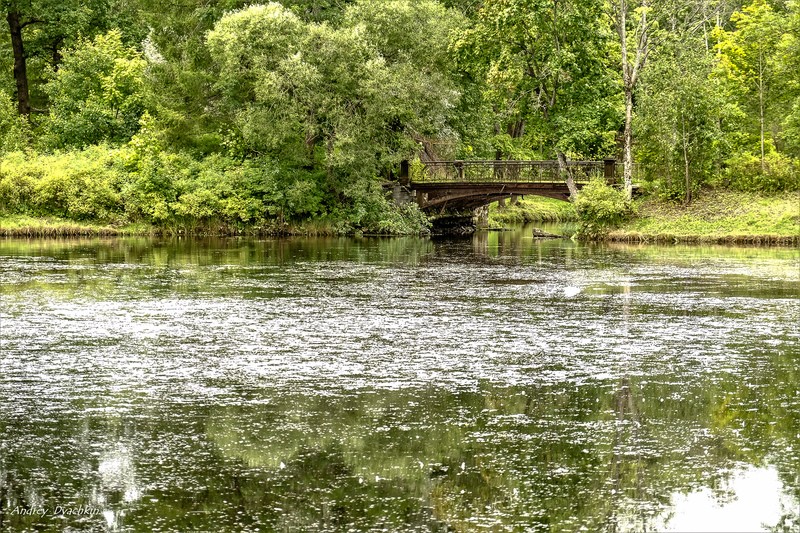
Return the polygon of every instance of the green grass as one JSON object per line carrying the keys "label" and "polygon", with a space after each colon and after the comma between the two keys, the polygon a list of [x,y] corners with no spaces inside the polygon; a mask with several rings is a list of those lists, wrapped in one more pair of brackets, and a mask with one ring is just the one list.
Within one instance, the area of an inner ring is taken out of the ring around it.
{"label": "green grass", "polygon": [[[24,215],[0,215],[0,237],[70,237],[93,236],[171,236],[188,235],[193,236],[282,235],[330,236],[359,233],[348,226],[344,221],[317,219],[282,224],[271,222],[238,227],[223,223],[189,223],[183,224],[173,223],[162,226],[156,226],[145,223],[128,223],[117,225],[74,221],[56,217],[35,217]],[[401,235],[406,234],[398,231],[377,231],[370,234]],[[405,232],[409,234],[417,234],[420,232]]]}
{"label": "green grass", "polygon": [[496,203],[490,205],[489,218],[489,227],[497,227],[506,224],[520,224],[532,222],[562,222],[578,220],[572,203],[538,196],[529,196],[518,201],[516,205],[510,205],[506,203],[506,208],[499,208]]}
{"label": "green grass", "polygon": [[775,195],[718,190],[704,190],[690,205],[686,206],[649,197],[636,202],[637,216],[611,232],[608,237],[616,241],[724,242],[793,244],[800,242],[800,192],[788,192]]}
{"label": "green grass", "polygon": [[147,234],[153,232],[150,227],[131,225],[121,227],[72,221],[55,217],[32,217],[24,215],[7,215],[0,218],[0,236],[28,236],[32,237],[55,236],[102,236]]}

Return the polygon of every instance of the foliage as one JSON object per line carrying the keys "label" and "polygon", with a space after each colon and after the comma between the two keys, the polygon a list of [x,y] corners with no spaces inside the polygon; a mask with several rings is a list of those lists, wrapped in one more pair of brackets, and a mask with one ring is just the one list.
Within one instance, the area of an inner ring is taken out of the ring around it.
{"label": "foliage", "polygon": [[[423,227],[417,213],[387,204],[381,184],[424,148],[431,157],[447,158],[620,159],[620,146],[625,143],[624,108],[631,104],[633,148],[648,191],[687,204],[705,185],[726,185],[751,192],[796,189],[800,151],[800,16],[797,1],[750,0],[746,3],[677,0],[628,9],[625,41],[629,64],[639,47],[649,54],[633,95],[628,95],[619,78],[622,50],[619,21],[610,16],[611,4],[597,0],[485,0],[287,0],[251,6],[240,0],[161,2],[153,0],[26,1],[0,0],[4,12],[18,14],[31,86],[29,118],[15,112],[15,60],[20,56],[8,38],[0,47],[0,133],[4,213],[70,216],[85,221],[150,224],[177,229],[322,227],[335,231],[407,231]],[[87,157],[104,162],[95,168]]]}
{"label": "foliage", "polygon": [[19,116],[11,99],[6,93],[0,90],[0,153],[14,151],[23,150],[29,145],[31,136],[30,127],[28,121],[23,117]]}
{"label": "foliage", "polygon": [[494,0],[483,3],[474,16],[474,25],[454,39],[452,49],[458,65],[465,74],[480,84],[482,104],[494,117],[493,146],[496,156],[518,158],[553,158],[557,150],[577,157],[604,156],[612,149],[614,124],[619,120],[619,109],[611,97],[613,93],[611,73],[607,64],[609,49],[609,32],[602,22],[602,4],[594,0],[570,0],[554,5],[536,0]]}
{"label": "foliage", "polygon": [[780,144],[780,133],[769,125],[779,125],[781,115],[785,112],[780,104],[781,86],[778,47],[786,29],[781,16],[766,0],[754,0],[730,17],[734,26],[730,31],[718,27],[714,32],[718,62],[718,75],[729,85],[732,104],[740,107],[742,119],[735,136],[739,142],[732,148],[749,151],[759,146],[762,163],[766,154],[766,146],[769,141]]}
{"label": "foliage", "polygon": [[800,76],[796,73],[800,72],[800,4],[794,2],[789,4],[790,11],[787,17],[787,30],[782,37],[778,46],[777,75],[781,83],[781,96],[779,100],[785,117],[781,125],[783,129],[782,139],[784,143],[783,150],[796,159],[800,157]]}
{"label": "foliage", "polygon": [[639,111],[636,124],[637,139],[636,154],[650,181],[655,182],[655,189],[665,198],[689,202],[699,186],[712,180],[724,146],[719,117],[724,111],[724,89],[716,78],[708,79],[713,66],[710,58],[693,46],[678,41],[662,46],[661,53],[655,54],[643,76],[638,93]]}
{"label": "foliage", "polygon": [[581,224],[579,234],[586,238],[596,238],[604,234],[609,228],[622,222],[632,214],[632,205],[626,199],[624,192],[608,185],[601,179],[594,179],[581,189],[575,203],[575,209]]}
{"label": "foliage", "polygon": [[409,176],[411,181],[423,181],[426,171],[425,165],[421,161],[418,156],[410,162],[409,167]]}
{"label": "foliage", "polygon": [[115,162],[117,153],[103,146],[95,146],[83,152],[71,152],[37,156],[33,153],[11,152],[0,161],[0,205],[5,213],[14,213],[44,216],[51,215],[78,221],[93,220],[112,221],[123,213],[120,186],[124,178],[123,172]]}
{"label": "foliage", "polygon": [[800,188],[800,170],[796,161],[771,149],[765,156],[763,163],[759,156],[751,153],[739,153],[727,161],[726,177],[734,188],[744,191],[772,193],[785,190],[796,190]]}
{"label": "foliage", "polygon": [[[45,112],[49,105],[48,96],[43,89],[52,71],[60,69],[65,51],[77,47],[83,40],[90,40],[95,36],[116,28],[122,32],[124,42],[128,45],[141,42],[147,31],[147,25],[142,19],[136,2],[117,0],[1,0],[0,9],[5,19],[7,14],[16,13],[22,26],[23,52],[30,92],[30,103],[34,112]],[[14,82],[11,65],[14,58],[11,50],[4,50],[9,40],[8,32],[0,45],[0,63],[3,67],[3,74],[0,78],[0,87],[11,93]]]}
{"label": "foliage", "polygon": [[314,171],[302,172],[283,167],[269,158],[252,159],[243,163],[221,155],[215,155],[199,160],[185,153],[127,147],[119,148],[97,145],[84,150],[44,154],[13,152],[0,158],[0,215],[52,216],[70,220],[119,226],[140,223],[182,231],[228,228],[224,231],[244,231],[248,228],[260,228],[266,231],[286,231],[306,220],[319,220],[340,231],[360,230],[377,233],[418,233],[426,230],[426,219],[416,206],[396,207],[390,204],[379,185],[362,190],[350,190],[351,204],[334,210],[325,207],[324,175]]}
{"label": "foliage", "polygon": [[123,44],[121,31],[113,30],[90,41],[79,42],[76,47],[66,52],[62,66],[44,88],[51,101],[50,113],[43,127],[48,145],[56,147],[82,147],[103,142],[121,143],[129,140],[137,131],[140,118],[144,110],[143,99],[145,61],[137,51]]}

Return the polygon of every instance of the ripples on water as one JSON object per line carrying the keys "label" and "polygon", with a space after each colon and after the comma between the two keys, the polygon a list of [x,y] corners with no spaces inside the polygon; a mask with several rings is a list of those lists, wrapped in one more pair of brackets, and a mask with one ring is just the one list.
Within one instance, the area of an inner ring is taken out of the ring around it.
{"label": "ripples on water", "polygon": [[[537,242],[519,233],[477,235],[470,241],[434,241],[423,239],[298,239],[286,241],[0,241],[0,366],[0,531],[95,529],[176,531],[431,530],[469,531],[686,530],[789,530],[800,527],[800,384],[798,338],[800,266],[797,249],[586,246],[561,241]],[[56,516],[59,508],[98,512]]]}

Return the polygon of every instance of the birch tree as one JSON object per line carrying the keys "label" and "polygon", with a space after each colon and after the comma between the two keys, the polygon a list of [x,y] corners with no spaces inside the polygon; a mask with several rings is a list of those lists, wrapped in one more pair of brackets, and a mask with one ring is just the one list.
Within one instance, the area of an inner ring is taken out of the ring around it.
{"label": "birch tree", "polygon": [[[633,165],[632,150],[632,130],[634,99],[634,92],[642,70],[646,63],[651,47],[651,23],[648,19],[649,6],[647,0],[642,0],[637,6],[634,2],[627,0],[612,0],[610,4],[611,14],[621,47],[621,65],[625,110],[623,141],[623,174],[625,195],[629,200],[632,196],[632,169]],[[632,25],[631,32],[628,25]]]}

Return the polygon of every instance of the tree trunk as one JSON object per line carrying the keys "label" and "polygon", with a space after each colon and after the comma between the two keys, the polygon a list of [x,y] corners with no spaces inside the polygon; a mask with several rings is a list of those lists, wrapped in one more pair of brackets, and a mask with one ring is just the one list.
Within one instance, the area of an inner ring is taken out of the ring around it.
{"label": "tree trunk", "polygon": [[30,104],[26,61],[22,37],[22,27],[19,13],[15,11],[9,11],[7,14],[7,19],[9,26],[14,60],[13,73],[16,83],[18,110],[19,113],[26,116],[30,114]]}
{"label": "tree trunk", "polygon": [[760,51],[759,56],[759,71],[758,86],[759,92],[760,136],[761,166],[761,172],[764,173],[765,167],[765,147],[764,124],[765,123],[764,116],[764,94],[763,71],[763,55]]}
{"label": "tree trunk", "polygon": [[[638,31],[638,36],[636,40],[635,57],[631,61],[627,45],[627,33],[626,22],[628,5],[625,0],[620,0],[619,5],[612,5],[616,28],[621,43],[621,60],[625,106],[625,117],[623,147],[623,175],[625,196],[629,201],[632,197],[632,125],[633,93],[637,83],[640,71],[645,65],[649,52],[649,43],[647,15],[647,9],[642,9],[640,19],[637,25]],[[642,0],[641,4],[643,8],[647,8],[647,0]]]}
{"label": "tree trunk", "polygon": [[688,154],[688,141],[687,137],[685,120],[682,116],[681,120],[682,126],[682,142],[684,161],[685,194],[684,201],[685,205],[688,205],[692,200],[692,196],[690,174],[690,168]]}
{"label": "tree trunk", "polygon": [[633,98],[633,88],[626,85],[624,89],[625,97],[625,116],[623,142],[623,177],[625,196],[629,201],[632,197],[632,120]]}
{"label": "tree trunk", "polygon": [[574,180],[572,173],[569,171],[566,160],[565,154],[559,151],[557,154],[559,171],[559,175],[565,180],[570,194],[570,201],[574,202],[576,200],[578,192]]}

